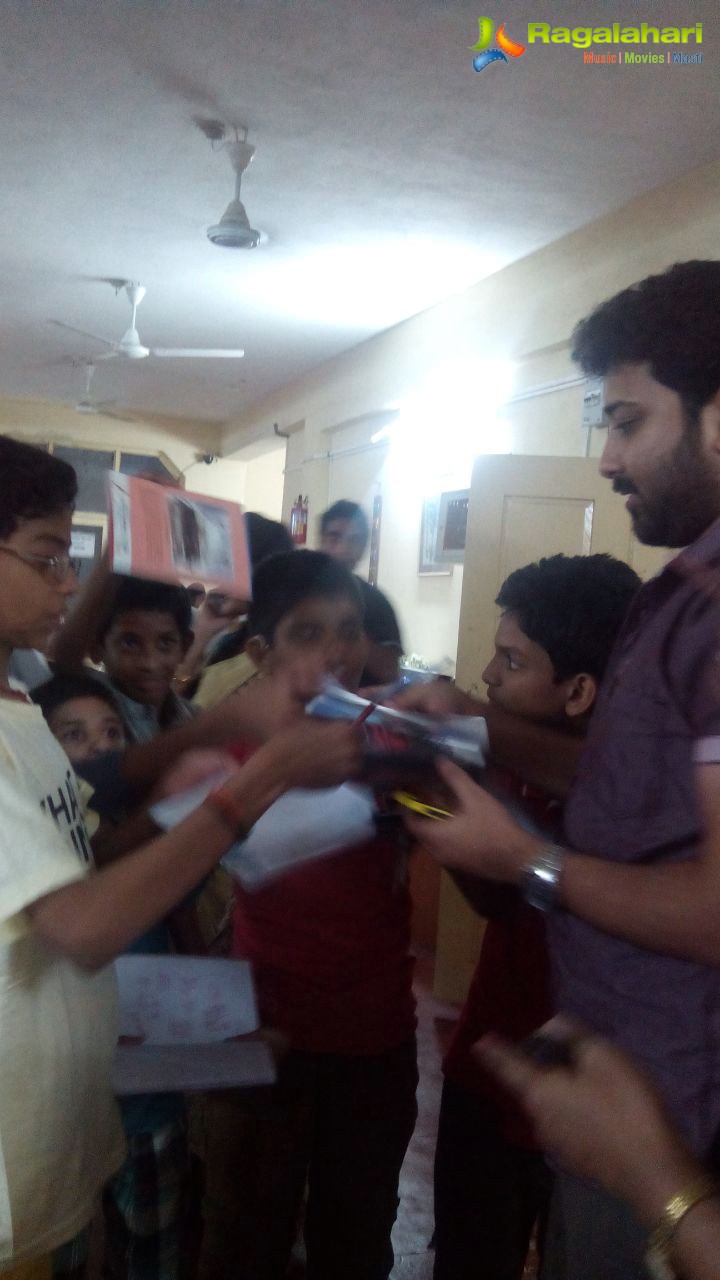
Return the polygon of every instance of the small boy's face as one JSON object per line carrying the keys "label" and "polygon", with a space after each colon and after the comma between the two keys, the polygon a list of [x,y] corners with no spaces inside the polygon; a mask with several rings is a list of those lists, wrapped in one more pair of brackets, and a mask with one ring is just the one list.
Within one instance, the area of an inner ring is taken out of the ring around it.
{"label": "small boy's face", "polygon": [[52,733],[60,743],[73,764],[81,764],[110,751],[121,749],[125,746],[125,736],[122,722],[117,712],[102,699],[91,696],[70,699],[54,710],[48,717],[48,723]]}
{"label": "small boy's face", "polygon": [[100,654],[111,681],[124,693],[134,700],[159,710],[169,694],[174,676],[190,642],[190,637],[183,637],[171,613],[140,610],[126,610],[115,617],[102,642]]}
{"label": "small boy's face", "polygon": [[367,653],[367,644],[361,610],[353,597],[312,597],[300,602],[283,617],[276,628],[272,644],[265,652],[262,668],[268,675],[290,666],[306,672],[308,698],[317,692],[323,675],[330,675],[346,689],[353,691],[358,688]]}
{"label": "small boy's face", "polygon": [[367,537],[364,526],[351,519],[331,520],[321,534],[320,549],[325,553],[352,571],[362,558],[367,542]]}
{"label": "small boy's face", "polygon": [[0,645],[45,649],[50,636],[62,623],[69,597],[77,591],[78,581],[71,568],[60,581],[52,569],[33,557],[50,557],[67,553],[70,545],[72,509],[54,515],[35,519],[21,519],[16,529],[0,543],[5,552],[0,551]]}
{"label": "small boy's face", "polygon": [[482,678],[488,686],[487,695],[490,702],[520,716],[537,720],[562,722],[565,718],[565,711],[568,695],[568,682],[556,682],[553,666],[547,651],[527,636],[522,630],[511,611],[502,616],[495,635],[495,655],[483,672]]}

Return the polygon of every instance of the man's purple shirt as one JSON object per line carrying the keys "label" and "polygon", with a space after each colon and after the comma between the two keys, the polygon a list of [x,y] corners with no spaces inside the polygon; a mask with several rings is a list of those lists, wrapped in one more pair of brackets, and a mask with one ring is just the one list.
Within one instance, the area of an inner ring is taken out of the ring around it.
{"label": "man's purple shirt", "polygon": [[[626,864],[657,865],[698,857],[704,828],[695,781],[698,767],[720,762],[720,521],[641,589],[633,604],[609,664],[575,782],[565,810],[565,840],[572,849]],[[558,1007],[611,1037],[651,1071],[697,1152],[705,1153],[720,1130],[720,969],[658,954],[612,936],[570,914],[559,913],[549,923]]]}

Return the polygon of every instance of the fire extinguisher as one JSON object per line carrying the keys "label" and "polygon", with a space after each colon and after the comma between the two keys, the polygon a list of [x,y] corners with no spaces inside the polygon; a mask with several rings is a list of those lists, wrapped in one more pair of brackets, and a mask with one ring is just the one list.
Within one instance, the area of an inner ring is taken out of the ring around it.
{"label": "fire extinguisher", "polygon": [[309,505],[307,495],[304,499],[300,494],[291,509],[290,518],[290,532],[293,543],[297,545],[305,545],[307,540],[308,516]]}

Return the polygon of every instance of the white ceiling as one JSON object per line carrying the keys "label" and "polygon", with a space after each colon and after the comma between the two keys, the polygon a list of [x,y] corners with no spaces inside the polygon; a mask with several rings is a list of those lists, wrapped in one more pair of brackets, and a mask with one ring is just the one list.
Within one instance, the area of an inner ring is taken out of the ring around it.
{"label": "white ceiling", "polygon": [[[0,394],[73,401],[82,390],[82,373],[60,362],[102,350],[46,323],[51,317],[117,338],[129,323],[128,301],[96,277],[130,277],[149,290],[137,317],[141,339],[150,346],[245,346],[245,361],[111,362],[99,366],[94,392],[130,408],[221,421],[238,414],[272,389],[365,338],[720,152],[717,0],[695,0],[692,11],[657,0],[625,21],[704,22],[703,67],[588,67],[578,49],[532,46],[523,58],[473,73],[469,47],[477,38],[477,5],[459,0],[138,0],[2,0],[0,51]],[[242,186],[250,221],[268,234],[266,243],[252,253],[217,249],[204,238],[207,225],[218,220],[232,192],[231,168],[193,125],[194,115],[244,122],[258,151]],[[604,0],[547,0],[544,12],[506,0],[501,11],[510,36],[523,39],[528,20],[594,24],[618,20],[618,7]]]}

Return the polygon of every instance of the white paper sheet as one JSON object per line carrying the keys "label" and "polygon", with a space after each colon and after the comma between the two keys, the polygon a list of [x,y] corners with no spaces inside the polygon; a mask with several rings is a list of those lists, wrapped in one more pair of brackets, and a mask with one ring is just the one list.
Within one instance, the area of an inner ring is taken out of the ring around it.
{"label": "white paper sheet", "polygon": [[372,792],[367,788],[353,784],[344,784],[338,787],[320,790],[293,789],[282,795],[254,825],[246,840],[235,844],[222,859],[222,865],[248,889],[257,888],[271,879],[299,865],[343,849],[353,847],[372,839],[375,833],[374,818],[375,806]]}
{"label": "white paper sheet", "polygon": [[219,771],[209,775],[200,782],[191,787],[187,788],[157,802],[150,808],[149,814],[154,823],[163,830],[171,829],[195,811],[203,802],[211,791],[220,786],[228,776],[227,771]]}
{"label": "white paper sheet", "polygon": [[244,961],[197,957],[130,954],[119,957],[115,963],[118,984],[120,1015],[120,1036],[143,1037],[144,1045],[194,1045],[225,1041],[233,1036],[246,1034],[258,1029],[259,1023],[250,965]]}
{"label": "white paper sheet", "polygon": [[193,1045],[117,1046],[113,1068],[113,1088],[116,1095],[123,1096],[139,1093],[203,1091],[212,1089],[274,1084],[276,1077],[275,1063],[267,1044],[262,1041],[251,1041]]}

